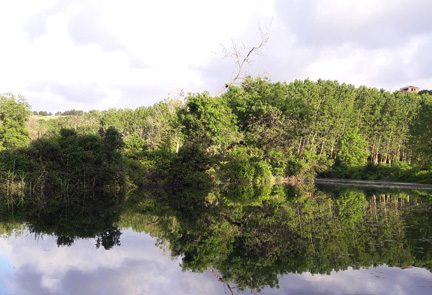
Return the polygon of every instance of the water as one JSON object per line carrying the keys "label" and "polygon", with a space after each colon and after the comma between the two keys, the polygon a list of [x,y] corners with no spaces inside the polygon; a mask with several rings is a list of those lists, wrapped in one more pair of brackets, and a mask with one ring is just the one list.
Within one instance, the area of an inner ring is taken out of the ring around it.
{"label": "water", "polygon": [[0,254],[2,265],[1,294],[175,294],[191,294],[187,291],[198,288],[203,291],[212,284],[215,291],[219,286],[209,275],[207,281],[212,283],[206,287],[200,279],[201,275],[190,272],[183,272],[178,266],[179,260],[170,258],[169,254],[155,246],[155,239],[146,234],[140,234],[130,230],[124,230],[122,236],[122,245],[108,250],[102,248],[96,249],[94,240],[88,239],[76,241],[72,247],[57,247],[56,238],[52,236],[36,237],[24,231],[23,236],[0,240]]}
{"label": "water", "polygon": [[[203,273],[183,272],[179,266],[180,259],[172,259],[168,253],[155,246],[155,239],[146,234],[140,234],[130,230],[124,230],[122,237],[122,245],[111,250],[97,249],[93,240],[79,240],[71,247],[57,247],[55,237],[47,236],[35,240],[33,235],[26,233],[19,237],[12,237],[0,240],[1,285],[0,294],[222,294],[228,289],[208,271]],[[264,288],[261,294],[432,294],[432,274],[428,270],[421,268],[402,269],[394,267],[381,266],[357,270],[350,268],[345,271],[333,272],[329,275],[312,275],[308,272],[301,274],[288,274],[280,277],[279,289]]]}
{"label": "water", "polygon": [[[253,195],[234,195],[232,191],[206,191],[204,203],[196,194],[160,193],[130,198],[121,202],[105,202],[105,207],[98,201],[55,203],[36,208],[35,202],[22,209],[15,208],[13,214],[4,215],[0,230],[0,294],[247,294],[260,292],[260,294],[432,294],[432,228],[431,199],[428,193],[368,191],[344,188],[323,188],[317,191],[300,191],[290,188],[274,187],[270,190],[256,188]],[[217,203],[218,199],[225,199],[225,204]]]}

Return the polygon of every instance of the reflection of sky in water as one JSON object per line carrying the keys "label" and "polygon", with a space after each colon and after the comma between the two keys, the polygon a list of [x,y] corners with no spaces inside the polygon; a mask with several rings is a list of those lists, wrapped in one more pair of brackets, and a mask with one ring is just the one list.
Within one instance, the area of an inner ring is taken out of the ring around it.
{"label": "reflection of sky in water", "polygon": [[0,294],[8,294],[8,289],[7,284],[11,277],[11,273],[13,272],[13,266],[5,255],[2,255],[3,250],[0,255]]}
{"label": "reflection of sky in water", "polygon": [[301,275],[291,274],[281,279],[280,284],[280,290],[281,294],[294,294],[298,295],[307,294],[371,294],[390,294],[394,295],[411,294],[432,294],[432,273],[425,269],[416,268],[408,269],[391,268],[383,266],[368,269],[354,270],[350,269],[346,271],[337,272],[332,272],[331,275],[313,275],[306,273]]}
{"label": "reflection of sky in water", "polygon": [[[55,238],[48,236],[37,239],[30,235],[14,238],[0,239],[0,294],[44,295],[49,294],[216,294],[225,294],[224,286],[208,271],[202,273],[182,272],[179,260],[171,258],[169,254],[154,246],[156,240],[147,235],[135,233],[126,229],[121,237],[121,246],[110,250],[96,249],[94,240],[79,240],[71,247],[57,247]],[[282,276],[279,289],[264,289],[260,294],[432,294],[432,273],[424,269],[415,268],[402,270],[397,268],[378,267],[354,271],[353,269],[328,275],[293,274]]]}

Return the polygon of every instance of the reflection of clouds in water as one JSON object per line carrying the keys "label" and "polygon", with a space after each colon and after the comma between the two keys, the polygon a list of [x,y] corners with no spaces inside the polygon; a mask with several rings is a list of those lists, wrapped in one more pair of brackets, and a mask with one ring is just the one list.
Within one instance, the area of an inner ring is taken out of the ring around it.
{"label": "reflection of clouds in water", "polygon": [[9,261],[6,256],[7,255],[0,255],[0,273],[4,274],[7,273],[13,272],[13,266]]}
{"label": "reflection of clouds in water", "polygon": [[[72,247],[57,247],[55,238],[49,237],[35,241],[33,237],[29,236],[17,239],[2,240],[0,244],[0,255],[7,251],[9,261],[16,269],[15,275],[9,279],[10,285],[4,294],[45,294],[174,294],[218,294],[223,288],[220,283],[215,280],[211,274],[198,274],[190,272],[182,272],[179,261],[170,257],[155,245],[155,239],[143,234],[138,236],[131,231],[125,231],[121,238],[122,246],[108,251],[96,248],[93,240],[77,240]],[[8,251],[11,247],[14,251]]]}
{"label": "reflection of clouds in water", "polygon": [[[7,294],[7,290],[11,288],[8,286],[12,276],[14,269],[13,271],[13,266],[9,261],[6,256],[7,255],[0,255],[0,294]],[[0,240],[0,249],[2,249],[1,238]]]}
{"label": "reflection of clouds in water", "polygon": [[[155,246],[155,240],[146,234],[138,234],[126,229],[121,239],[122,245],[109,250],[97,249],[93,240],[77,240],[72,247],[57,247],[55,238],[46,236],[42,239],[35,240],[33,236],[29,235],[20,238],[0,239],[0,272],[0,294],[30,294],[34,295],[51,294],[225,294],[223,285],[216,280],[210,272],[201,273],[182,272],[179,259],[172,259],[167,253]],[[329,275],[293,274],[286,275],[280,278],[280,289],[265,288],[260,294],[414,294],[432,294],[432,274],[424,269],[415,268],[402,270],[397,268],[378,267],[354,271],[350,269]]]}
{"label": "reflection of clouds in water", "polygon": [[333,272],[329,275],[313,275],[309,273],[300,274],[290,274],[280,279],[280,290],[281,294],[294,294],[298,295],[307,294],[384,294],[400,295],[407,294],[432,294],[432,273],[425,269],[417,268],[408,269],[390,268],[384,266],[374,268],[355,270],[351,268],[345,271]]}

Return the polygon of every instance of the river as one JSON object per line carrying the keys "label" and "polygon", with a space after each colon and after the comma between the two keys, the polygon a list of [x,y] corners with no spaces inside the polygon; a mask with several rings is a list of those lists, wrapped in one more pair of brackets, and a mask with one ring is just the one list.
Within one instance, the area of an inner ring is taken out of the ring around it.
{"label": "river", "polygon": [[432,294],[432,227],[431,196],[427,191],[368,189],[327,185],[311,190],[279,186],[268,188],[253,187],[253,191],[221,190],[206,192],[203,200],[202,192],[191,194],[154,192],[145,196],[139,195],[127,198],[120,203],[103,205],[98,201],[55,203],[39,207],[34,204],[6,210],[4,206],[0,231],[0,294],[252,294],[402,294]]}

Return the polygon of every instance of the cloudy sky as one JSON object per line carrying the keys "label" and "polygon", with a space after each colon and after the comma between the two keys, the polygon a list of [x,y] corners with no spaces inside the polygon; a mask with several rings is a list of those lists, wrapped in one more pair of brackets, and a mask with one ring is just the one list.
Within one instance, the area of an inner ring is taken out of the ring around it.
{"label": "cloudy sky", "polygon": [[236,59],[223,57],[221,44],[230,49],[233,42],[239,48],[249,48],[261,42],[260,30],[266,32],[270,38],[260,55],[254,56],[253,62],[244,69],[244,74],[268,76],[272,81],[292,81],[296,79],[329,79],[356,85],[363,85],[394,91],[403,86],[414,85],[424,89],[432,89],[432,17],[432,1],[428,0],[300,0],[222,0],[216,1],[194,0],[162,0],[156,1],[134,0],[79,0],[71,1],[49,0],[0,1],[0,93],[11,92],[25,96],[35,110],[58,111],[75,108],[83,110],[148,106],[169,97],[174,97],[181,93],[208,91],[213,94],[234,76]]}

